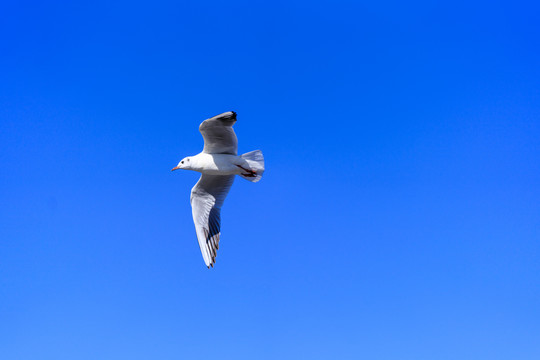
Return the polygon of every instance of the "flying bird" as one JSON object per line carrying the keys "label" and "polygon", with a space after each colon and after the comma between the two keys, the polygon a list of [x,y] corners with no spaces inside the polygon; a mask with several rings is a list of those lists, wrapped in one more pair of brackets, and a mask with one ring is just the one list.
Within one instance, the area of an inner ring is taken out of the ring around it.
{"label": "flying bird", "polygon": [[262,152],[258,150],[253,151],[237,156],[238,140],[232,127],[236,121],[236,112],[229,111],[205,120],[200,124],[199,128],[204,140],[204,147],[202,153],[182,159],[172,171],[180,169],[197,171],[201,173],[201,177],[191,191],[191,197],[192,215],[199,244],[205,264],[209,268],[214,266],[217,251],[219,247],[220,233],[220,212],[224,201],[232,185],[236,175],[252,182],[258,182],[261,178],[264,171],[264,160]]}

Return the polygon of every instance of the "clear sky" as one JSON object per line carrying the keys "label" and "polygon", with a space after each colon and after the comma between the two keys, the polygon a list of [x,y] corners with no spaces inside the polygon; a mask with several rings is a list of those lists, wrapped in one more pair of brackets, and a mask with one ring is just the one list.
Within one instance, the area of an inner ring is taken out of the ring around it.
{"label": "clear sky", "polygon": [[[0,354],[2,360],[142,359],[438,359],[540,359],[540,6],[534,1],[372,2],[348,1],[262,1],[40,2],[6,0],[0,4]],[[197,125],[206,118],[232,109],[238,113],[239,152],[264,151],[267,171],[259,184],[237,179],[222,209],[222,238],[215,269],[207,270],[200,253],[191,216],[189,193],[199,174],[170,170],[182,158],[200,152],[203,144]]]}

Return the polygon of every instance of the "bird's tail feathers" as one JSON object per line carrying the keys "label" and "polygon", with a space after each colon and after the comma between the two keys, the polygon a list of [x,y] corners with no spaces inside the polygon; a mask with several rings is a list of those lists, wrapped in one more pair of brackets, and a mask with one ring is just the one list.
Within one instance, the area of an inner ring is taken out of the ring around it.
{"label": "bird's tail feathers", "polygon": [[249,165],[251,170],[255,172],[255,176],[249,176],[239,175],[243,178],[252,182],[258,182],[262,177],[262,175],[265,169],[263,153],[259,150],[255,150],[241,155],[241,156]]}

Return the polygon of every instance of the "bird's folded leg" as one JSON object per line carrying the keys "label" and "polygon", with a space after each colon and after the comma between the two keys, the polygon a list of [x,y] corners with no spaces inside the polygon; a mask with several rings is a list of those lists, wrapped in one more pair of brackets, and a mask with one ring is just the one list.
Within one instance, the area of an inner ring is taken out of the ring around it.
{"label": "bird's folded leg", "polygon": [[258,174],[254,171],[249,169],[247,169],[239,165],[235,165],[237,166],[243,170],[247,172],[247,174],[241,174],[242,176],[251,177],[256,177],[257,175]]}

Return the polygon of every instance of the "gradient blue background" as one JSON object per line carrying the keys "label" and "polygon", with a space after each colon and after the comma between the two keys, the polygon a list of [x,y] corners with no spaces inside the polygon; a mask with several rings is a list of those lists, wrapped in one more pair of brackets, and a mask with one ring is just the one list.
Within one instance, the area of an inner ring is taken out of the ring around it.
{"label": "gradient blue background", "polygon": [[[534,2],[377,2],[335,1],[114,2],[48,3],[4,0],[0,6],[0,358],[5,359],[480,359],[540,359],[540,7]],[[268,171],[257,185],[238,178],[224,205],[221,247],[214,270],[206,270],[195,238],[188,193],[199,177],[195,172],[169,172],[182,157],[198,153],[203,148],[198,126],[203,119],[228,110],[236,110],[240,153],[262,148]]]}

